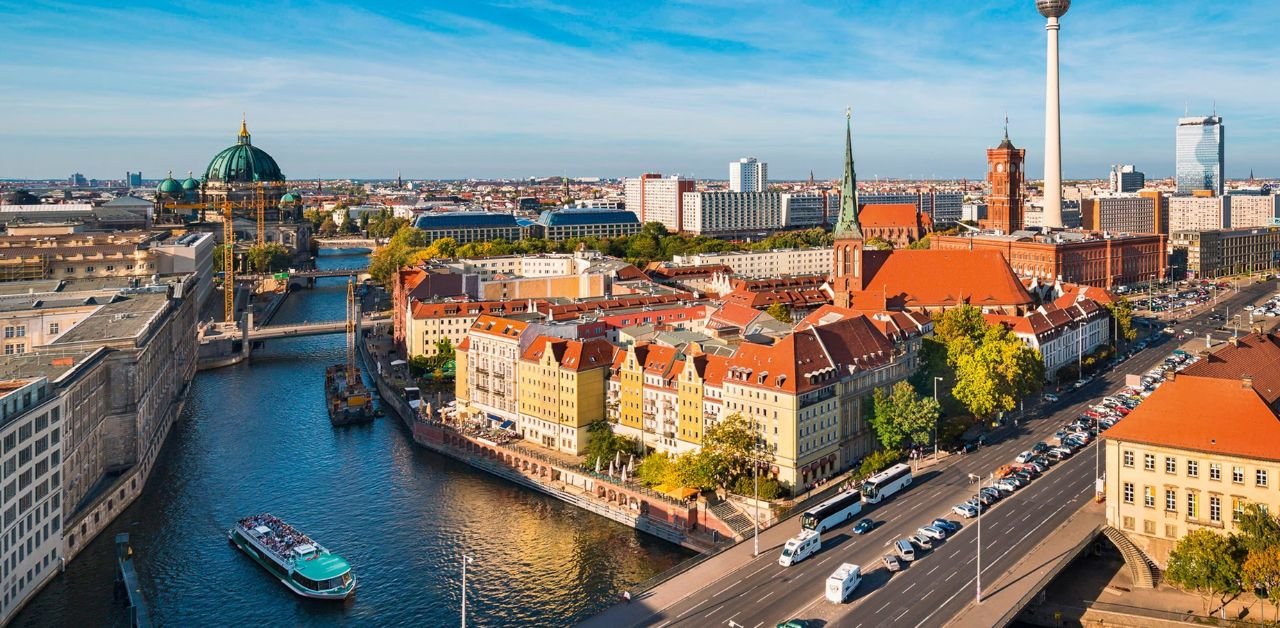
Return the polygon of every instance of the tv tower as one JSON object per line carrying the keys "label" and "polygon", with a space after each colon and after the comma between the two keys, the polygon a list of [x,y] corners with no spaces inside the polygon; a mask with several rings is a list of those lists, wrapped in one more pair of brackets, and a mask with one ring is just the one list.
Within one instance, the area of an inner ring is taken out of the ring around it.
{"label": "tv tower", "polygon": [[1060,116],[1058,42],[1059,20],[1069,9],[1070,0],[1036,0],[1036,8],[1047,20],[1047,60],[1045,126],[1044,187],[1044,226],[1062,228],[1062,184]]}

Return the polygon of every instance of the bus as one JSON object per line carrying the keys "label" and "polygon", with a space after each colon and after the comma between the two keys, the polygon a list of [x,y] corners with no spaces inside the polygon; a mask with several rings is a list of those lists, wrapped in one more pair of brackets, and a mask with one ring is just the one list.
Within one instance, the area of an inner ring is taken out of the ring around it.
{"label": "bus", "polygon": [[865,481],[862,486],[862,497],[868,503],[877,503],[893,495],[910,485],[912,481],[912,474],[910,466],[899,463],[882,472],[872,476]]}
{"label": "bus", "polygon": [[801,518],[802,529],[815,530],[821,533],[851,520],[861,512],[862,506],[862,498],[857,489],[850,489],[835,496],[804,512]]}

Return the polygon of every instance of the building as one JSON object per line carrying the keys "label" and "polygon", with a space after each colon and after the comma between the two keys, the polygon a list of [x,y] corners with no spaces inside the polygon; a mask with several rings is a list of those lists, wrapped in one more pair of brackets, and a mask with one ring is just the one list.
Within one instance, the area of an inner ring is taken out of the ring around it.
{"label": "building", "polygon": [[1280,268],[1280,227],[1223,230],[1185,231],[1172,233],[1169,245],[1172,250],[1185,251],[1187,278],[1210,278]]}
{"label": "building", "polygon": [[783,224],[781,209],[781,194],[774,192],[743,192],[705,191],[685,193],[683,201],[682,231],[699,235],[726,236],[737,236],[760,235],[777,230]]}
{"label": "building", "polygon": [[1226,229],[1232,227],[1232,207],[1234,202],[1244,197],[1229,195],[1212,197],[1196,196],[1176,196],[1168,198],[1169,214],[1169,232]]}
{"label": "building", "polygon": [[[1023,214],[1023,228],[1030,230],[1048,229],[1044,201],[1029,201],[1024,203]],[[1082,221],[1080,209],[1080,200],[1064,199],[1061,204],[1059,213],[1061,220],[1061,227],[1067,229],[1081,229]]]}
{"label": "building", "polygon": [[[914,204],[918,212],[930,216],[935,224],[960,222],[962,218],[964,203],[964,192],[942,192],[930,189],[911,192],[893,192],[859,193],[859,202],[866,205],[879,204]],[[832,214],[836,213],[838,203],[838,195],[831,195],[837,198],[830,205]]]}
{"label": "building", "polygon": [[695,192],[695,181],[675,175],[664,178],[661,174],[647,173],[637,178],[628,178],[624,180],[625,207],[638,216],[641,223],[657,222],[663,224],[670,232],[680,232],[684,223],[684,211],[685,193]]}
{"label": "building", "polygon": [[1167,234],[1169,230],[1169,198],[1157,190],[1146,190],[1136,193],[1116,193],[1080,199],[1082,229],[1090,231],[1141,234]]}
{"label": "building", "polygon": [[987,198],[987,219],[982,227],[1006,233],[1011,233],[1023,228],[1023,196],[1025,149],[1016,149],[1009,139],[1006,128],[1005,137],[998,146],[987,150],[988,169],[986,178],[991,190]]}
{"label": "building", "polygon": [[729,190],[733,192],[764,192],[768,190],[767,164],[752,157],[745,157],[729,164]]}
{"label": "building", "polygon": [[519,393],[519,426],[526,439],[548,448],[575,455],[584,453],[588,440],[588,425],[605,419],[606,390],[615,349],[606,339],[568,340],[546,336],[537,336],[523,352],[518,363]]}
{"label": "building", "polygon": [[519,223],[513,214],[476,211],[458,211],[456,212],[429,212],[421,214],[414,222],[414,226],[424,231],[428,240],[452,238],[459,244],[474,242],[483,242],[498,239],[513,241],[521,240],[527,233],[527,227]]}
{"label": "building", "polygon": [[640,231],[641,224],[634,212],[618,209],[576,208],[567,207],[557,210],[547,210],[542,212],[537,221],[542,229],[542,236],[548,240],[561,241],[573,238],[611,238],[631,235]]}
{"label": "building", "polygon": [[1130,164],[1112,165],[1109,175],[1110,192],[1115,193],[1127,193],[1136,192],[1145,188],[1145,177],[1144,173],[1137,171],[1135,166]]}
{"label": "building", "polygon": [[1110,289],[1116,286],[1147,282],[1166,276],[1168,264],[1167,237],[1160,234],[1143,235],[1119,234],[1064,230],[1045,234],[1026,231],[1007,235],[982,233],[945,236],[933,234],[930,245],[936,250],[962,249],[976,251],[998,251],[1018,276],[1038,279],[1044,282],[1062,281]]}
{"label": "building", "polygon": [[165,236],[164,232],[137,231],[102,233],[89,233],[77,231],[73,226],[50,227],[39,238],[25,234],[0,236],[0,281],[40,279],[80,279],[114,277],[143,277],[159,273],[158,262],[150,247]]}
{"label": "building", "polygon": [[456,363],[458,376],[457,397],[461,404],[467,402],[493,419],[504,423],[510,421],[513,428],[518,417],[518,360],[537,334],[525,334],[530,324],[524,321],[481,314],[472,325],[465,341],[458,346]]}
{"label": "building", "polygon": [[1234,534],[1247,504],[1260,504],[1269,512],[1280,510],[1280,493],[1275,489],[1280,478],[1280,417],[1252,376],[1222,378],[1184,373],[1173,376],[1122,421],[1103,433],[1106,447],[1105,503],[1107,524],[1117,530],[1158,567],[1164,568],[1178,540],[1193,530],[1209,530],[1221,534]]}
{"label": "building", "polygon": [[89,184],[89,180],[82,174],[77,172],[70,175],[68,179],[68,186],[73,187],[87,187]]}
{"label": "building", "polygon": [[1071,0],[1037,0],[1036,8],[1046,20],[1047,43],[1045,129],[1044,202],[1043,225],[1052,228],[1064,228],[1062,217],[1061,146],[1059,85],[1058,34],[1060,27],[1060,18],[1067,12]]}
{"label": "building", "polygon": [[1245,192],[1237,193],[1233,191],[1224,197],[1229,199],[1230,207],[1229,217],[1230,221],[1229,228],[1265,227],[1280,226],[1280,212],[1277,207],[1277,196],[1269,192],[1261,193],[1251,193]]}
{"label": "building", "polygon": [[174,239],[151,243],[150,250],[155,259],[155,273],[161,275],[194,275],[196,284],[195,298],[197,311],[203,311],[204,304],[213,289],[213,252],[216,245],[214,236],[209,233],[193,232]]}
{"label": "building", "polygon": [[1222,117],[1213,115],[1201,117],[1183,117],[1178,119],[1176,131],[1176,188],[1178,194],[1191,194],[1197,191],[1207,191],[1219,197],[1225,193],[1224,142],[1224,129]]}
{"label": "building", "polygon": [[466,337],[476,319],[482,315],[504,316],[531,312],[536,304],[525,300],[509,301],[474,301],[412,302],[404,316],[405,326],[403,333],[404,344],[407,357],[433,356],[438,353],[437,343],[446,340],[456,349]]}
{"label": "building", "polygon": [[781,215],[782,225],[789,229],[819,227],[826,224],[827,208],[830,196],[825,194],[809,192],[797,194],[781,194]]}
{"label": "building", "polygon": [[728,266],[734,275],[749,278],[764,278],[797,275],[823,274],[830,271],[832,260],[832,248],[828,247],[799,249],[777,249],[765,251],[751,251],[720,253],[708,253],[673,256],[672,263],[678,266]]}
{"label": "building", "polygon": [[143,186],[142,172],[126,172],[125,185],[130,188],[139,188]]}
{"label": "building", "polygon": [[1004,325],[1016,337],[1040,353],[1045,369],[1046,380],[1053,381],[1059,379],[1058,372],[1065,367],[1078,367],[1081,360],[1098,349],[1110,345],[1112,321],[1108,310],[1093,300],[1085,298],[1073,301],[1047,303],[1024,316],[1011,316],[992,314],[983,315],[988,323]]}
{"label": "building", "polygon": [[[216,207],[227,201],[238,207],[250,208],[261,202],[266,220],[280,220],[281,198],[288,192],[286,179],[277,163],[271,155],[252,144],[246,123],[243,119],[235,144],[219,152],[211,159],[200,182],[190,177],[190,183],[174,189],[164,186],[171,177],[158,188],[158,201],[161,207],[171,207],[164,201],[168,200],[175,203],[174,207],[184,202]],[[196,198],[190,198],[192,191]],[[160,198],[167,195],[168,199]]]}
{"label": "building", "polygon": [[118,207],[116,202],[129,197],[120,197],[99,207],[79,203],[51,205],[34,204],[0,205],[0,222],[11,236],[17,228],[54,228],[60,230],[99,231],[124,231],[149,229],[152,225],[152,205],[148,202],[142,212]]}
{"label": "building", "polygon": [[933,230],[933,220],[926,214],[920,213],[914,205],[906,204],[863,204],[859,211],[859,222],[864,236],[868,239],[877,238],[887,241],[896,248],[903,248],[921,239]]}

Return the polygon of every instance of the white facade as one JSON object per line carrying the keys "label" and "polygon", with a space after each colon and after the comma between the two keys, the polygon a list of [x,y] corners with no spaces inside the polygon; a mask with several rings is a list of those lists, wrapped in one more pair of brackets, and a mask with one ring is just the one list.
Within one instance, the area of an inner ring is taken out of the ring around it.
{"label": "white facade", "polygon": [[750,278],[767,278],[791,275],[827,274],[832,266],[833,248],[829,247],[800,249],[780,249],[768,251],[754,251],[684,255],[673,256],[673,264],[680,266],[728,265],[735,275]]}
{"label": "white facade", "polygon": [[1229,194],[1225,198],[1229,199],[1229,211],[1230,224],[1228,228],[1234,229],[1258,227],[1267,227],[1279,225],[1277,211],[1276,195]]}
{"label": "white facade", "polygon": [[683,213],[684,193],[694,191],[694,181],[675,175],[669,177],[653,174],[645,174],[638,178],[627,178],[624,183],[625,203],[626,208],[636,214],[641,223],[657,222],[666,226],[669,231],[676,232],[681,230],[683,222]]}
{"label": "white facade", "polygon": [[781,194],[781,205],[782,225],[788,228],[802,228],[822,226],[826,223],[828,195],[812,192],[797,194]]}
{"label": "white facade", "polygon": [[1113,165],[1110,174],[1110,191],[1114,193],[1123,193],[1136,192],[1142,189],[1145,185],[1145,177],[1144,173],[1137,171],[1135,166],[1130,164],[1123,164],[1119,165]]}
{"label": "white facade", "polygon": [[0,383],[0,440],[3,444],[3,503],[2,552],[0,556],[0,601],[0,623],[7,623],[21,606],[52,577],[59,573],[63,540],[62,468],[63,402],[50,387],[46,377]]}
{"label": "white facade", "polygon": [[1231,228],[1232,223],[1232,210],[1234,199],[1243,197],[1222,196],[1210,197],[1176,196],[1169,198],[1169,229],[1171,233],[1181,231],[1200,231]]}
{"label": "white facade", "polygon": [[767,163],[761,162],[753,157],[745,157],[729,164],[729,189],[733,192],[763,192],[767,190]]}
{"label": "white facade", "polygon": [[775,231],[783,225],[781,210],[781,194],[770,192],[733,192],[715,191],[711,192],[688,192],[684,194],[684,208],[682,230],[699,235],[745,235]]}

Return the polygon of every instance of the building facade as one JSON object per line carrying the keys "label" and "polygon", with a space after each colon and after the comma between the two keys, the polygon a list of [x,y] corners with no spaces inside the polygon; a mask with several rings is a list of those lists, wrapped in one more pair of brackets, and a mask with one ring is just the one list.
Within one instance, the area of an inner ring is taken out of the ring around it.
{"label": "building facade", "polygon": [[572,340],[539,336],[523,351],[518,364],[519,394],[519,427],[525,438],[548,448],[575,455],[584,453],[588,440],[588,425],[605,419],[606,386],[613,361],[614,347],[604,339]]}
{"label": "building facade", "polygon": [[510,214],[468,211],[457,212],[423,213],[414,221],[414,226],[425,232],[428,240],[452,238],[459,244],[488,241],[498,239],[513,241],[522,239],[528,230],[518,223],[514,215]]}
{"label": "building facade", "polygon": [[1229,199],[1230,207],[1230,221],[1228,227],[1234,229],[1254,227],[1265,227],[1280,226],[1280,214],[1277,207],[1276,195],[1271,193],[1259,194],[1231,193],[1223,198]]}
{"label": "building facade", "polygon": [[767,164],[753,157],[745,157],[729,164],[729,190],[733,192],[765,192],[768,188]]}
{"label": "building facade", "polygon": [[1117,193],[1080,199],[1082,228],[1091,231],[1103,231],[1112,233],[1153,234],[1165,234],[1169,233],[1168,197],[1156,189],[1133,193]]}
{"label": "building facade", "polygon": [[780,195],[782,225],[789,229],[819,227],[825,225],[827,221],[827,210],[830,196],[818,193],[807,192],[798,194],[789,194],[785,193]]}
{"label": "building facade", "polygon": [[1145,185],[1145,174],[1136,170],[1135,166],[1130,164],[1112,165],[1109,175],[1110,192],[1115,193],[1127,193],[1136,192],[1143,189]]}
{"label": "building facade", "polygon": [[660,174],[646,173],[637,178],[627,178],[624,182],[624,188],[626,208],[634,213],[642,223],[657,222],[663,224],[670,232],[678,232],[682,230],[684,222],[684,213],[685,193],[695,192],[695,181],[675,175],[664,177]]}
{"label": "building facade", "polygon": [[776,231],[783,224],[781,209],[781,194],[774,192],[737,192],[710,191],[706,192],[689,192],[684,194],[683,204],[682,231],[699,235],[726,236],[742,236]]}
{"label": "building facade", "polygon": [[1165,235],[1111,235],[1107,237],[1097,233],[1066,231],[1054,232],[1049,236],[1004,236],[987,234],[944,236],[934,235],[930,242],[934,249],[998,250],[1018,276],[1050,281],[1061,281],[1110,289],[1116,286],[1150,281],[1153,277],[1162,278],[1167,275],[1168,255]]}
{"label": "building facade", "polygon": [[825,274],[831,269],[833,248],[827,247],[801,249],[779,249],[767,251],[752,251],[721,253],[708,253],[673,256],[672,263],[678,266],[728,266],[734,275],[751,278],[763,278],[793,275],[802,275]]}
{"label": "building facade", "polygon": [[1214,197],[1192,196],[1177,196],[1168,198],[1169,214],[1169,227],[1170,233],[1181,231],[1192,231],[1230,228],[1232,224],[1232,204],[1237,197],[1226,195]]}
{"label": "building facade", "polygon": [[1169,248],[1186,252],[1186,278],[1211,278],[1280,268],[1280,227],[1220,230],[1188,231],[1172,233]]}
{"label": "building facade", "polygon": [[1023,196],[1025,149],[1016,149],[1009,139],[1006,131],[1005,137],[998,146],[987,150],[987,181],[991,191],[987,198],[987,220],[982,226],[1006,233],[1011,233],[1023,228]]}
{"label": "building facade", "polygon": [[[914,204],[920,213],[929,215],[936,224],[961,221],[964,203],[964,192],[935,191],[931,189],[912,192],[893,192],[859,193],[859,202],[863,204]],[[832,211],[828,213],[834,214],[834,209],[838,204],[838,200],[831,204]]]}
{"label": "building facade", "polygon": [[556,211],[548,210],[543,212],[536,222],[542,227],[542,236],[548,240],[561,241],[573,238],[611,238],[625,236],[640,232],[641,224],[635,213],[622,209],[564,208]]}
{"label": "building facade", "polygon": [[1224,143],[1225,139],[1222,117],[1213,116],[1179,118],[1176,130],[1176,185],[1178,194],[1191,194],[1197,191],[1207,191],[1220,197],[1225,192]]}

